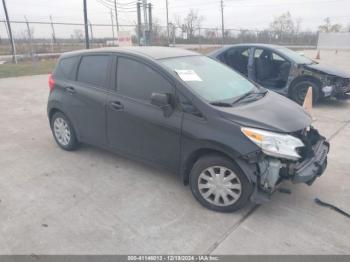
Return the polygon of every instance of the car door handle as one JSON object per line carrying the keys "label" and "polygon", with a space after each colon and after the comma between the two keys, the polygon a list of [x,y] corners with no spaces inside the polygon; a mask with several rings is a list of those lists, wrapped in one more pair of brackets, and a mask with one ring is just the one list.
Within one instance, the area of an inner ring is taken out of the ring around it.
{"label": "car door handle", "polygon": [[68,93],[72,94],[76,93],[75,89],[73,88],[75,87],[69,86],[65,88],[67,92],[70,92]]}
{"label": "car door handle", "polygon": [[114,101],[110,103],[111,108],[114,110],[119,111],[123,109],[124,107],[122,103],[118,101]]}

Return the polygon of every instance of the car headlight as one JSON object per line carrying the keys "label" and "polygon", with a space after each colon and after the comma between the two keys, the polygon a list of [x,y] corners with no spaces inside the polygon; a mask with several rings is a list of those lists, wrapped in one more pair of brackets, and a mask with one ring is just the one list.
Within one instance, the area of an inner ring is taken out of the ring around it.
{"label": "car headlight", "polygon": [[242,127],[241,130],[245,136],[249,138],[253,142],[260,147],[265,154],[268,155],[280,158],[284,158],[292,160],[297,160],[301,157],[296,150],[298,148],[304,146],[303,142],[299,139],[293,136],[289,135],[276,133],[258,129],[252,128],[248,128]]}

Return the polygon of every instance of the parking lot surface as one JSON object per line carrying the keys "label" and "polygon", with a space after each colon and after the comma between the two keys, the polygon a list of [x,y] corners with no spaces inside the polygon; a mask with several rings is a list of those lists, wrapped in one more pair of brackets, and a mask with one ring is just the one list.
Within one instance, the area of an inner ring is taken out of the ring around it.
{"label": "parking lot surface", "polygon": [[350,101],[325,101],[314,107],[315,126],[330,140],[331,146],[327,171],[311,186],[285,183],[284,187],[291,189],[292,194],[275,193],[270,202],[261,206],[251,204],[242,210],[229,214],[216,213],[200,206],[192,196],[188,186],[184,186],[177,176],[113,154],[104,150],[84,145],[77,151],[65,152],[56,145],[50,131],[46,114],[46,103],[48,94],[47,75],[0,79],[0,254],[189,254],[211,253],[216,254],[350,254],[350,219],[330,209],[316,205],[313,199],[317,197],[350,212]]}

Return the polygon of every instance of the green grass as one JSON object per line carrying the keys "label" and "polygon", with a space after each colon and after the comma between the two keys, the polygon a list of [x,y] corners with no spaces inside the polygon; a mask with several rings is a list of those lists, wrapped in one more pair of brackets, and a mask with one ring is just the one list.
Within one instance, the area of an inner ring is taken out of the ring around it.
{"label": "green grass", "polygon": [[50,59],[46,60],[40,60],[33,62],[32,61],[20,62],[17,64],[8,63],[0,65],[0,78],[12,77],[23,76],[32,75],[43,74],[47,74],[51,73],[53,69],[56,62],[56,59]]}

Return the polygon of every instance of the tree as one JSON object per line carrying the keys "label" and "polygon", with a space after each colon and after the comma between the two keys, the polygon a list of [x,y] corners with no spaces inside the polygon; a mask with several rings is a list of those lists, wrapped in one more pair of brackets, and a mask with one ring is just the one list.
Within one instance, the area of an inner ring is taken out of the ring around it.
{"label": "tree", "polygon": [[190,9],[190,12],[189,12],[184,20],[184,25],[189,39],[191,39],[194,37],[195,29],[196,31],[199,27],[200,29],[201,24],[204,19],[203,17],[198,15],[198,11],[196,11],[192,9]]}
{"label": "tree", "polygon": [[326,33],[335,32],[340,32],[342,28],[342,25],[340,24],[332,24],[330,18],[328,17],[324,19],[325,24],[319,26],[319,31],[322,32]]}
{"label": "tree", "polygon": [[78,40],[76,41],[81,42],[83,40],[84,36],[83,31],[80,29],[74,29],[73,31],[73,35],[71,35],[72,38]]}
{"label": "tree", "polygon": [[28,29],[26,29],[22,31],[21,32],[22,38],[27,41],[28,40],[31,38],[33,39],[34,37],[34,27],[30,27],[29,30],[31,31],[28,31]]}
{"label": "tree", "polygon": [[161,42],[166,40],[166,34],[165,27],[163,27],[163,31],[161,25],[160,27],[160,22],[158,18],[154,17],[152,23],[152,35],[153,41],[157,43],[161,43]]}
{"label": "tree", "polygon": [[[270,29],[280,36],[284,33],[293,33],[295,30],[294,22],[293,21],[290,12],[287,12],[275,18],[273,21],[270,25]],[[300,23],[298,26],[300,27]]]}
{"label": "tree", "polygon": [[302,19],[301,17],[298,17],[295,22],[295,29],[294,27],[295,34],[297,34],[301,31],[301,27]]}
{"label": "tree", "polygon": [[181,30],[181,36],[182,40],[184,38],[184,34],[186,31],[185,27],[181,18],[179,15],[175,15],[173,19],[175,26]]}

